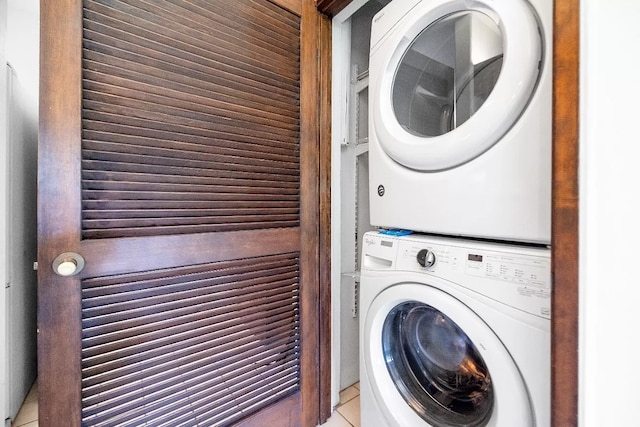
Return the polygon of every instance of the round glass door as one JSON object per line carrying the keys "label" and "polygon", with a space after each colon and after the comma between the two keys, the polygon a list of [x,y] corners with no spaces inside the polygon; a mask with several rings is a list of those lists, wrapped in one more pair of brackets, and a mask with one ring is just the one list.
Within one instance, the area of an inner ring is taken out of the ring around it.
{"label": "round glass door", "polygon": [[424,137],[432,137],[445,134],[463,124],[482,106],[493,90],[501,70],[503,54],[503,38],[499,27],[487,14],[476,11],[463,11],[446,16],[426,28],[410,45],[401,60],[393,80],[392,92],[393,108],[397,120],[403,128],[412,134]]}
{"label": "round glass door", "polygon": [[398,22],[372,51],[370,58],[371,130],[369,135],[392,160],[410,169],[428,172],[450,169],[470,161],[487,151],[511,129],[530,103],[543,68],[544,40],[535,13],[524,0],[432,0],[421,2]]}
{"label": "round glass door", "polygon": [[[386,288],[367,306],[363,306],[361,345],[362,380],[372,395],[363,394],[364,399],[372,398],[388,425],[403,426],[462,427],[499,425],[525,427],[533,427],[535,418],[526,386],[518,368],[504,344],[479,314],[459,299],[442,290],[452,285],[435,277],[429,277],[431,285],[416,283],[399,283]],[[362,277],[362,286],[373,283],[378,278]]]}
{"label": "round glass door", "polygon": [[382,338],[383,356],[390,375],[398,391],[415,412],[431,426],[466,426],[471,427],[486,426],[491,416],[494,404],[494,391],[490,373],[484,360],[470,339],[460,327],[443,313],[425,303],[410,301],[398,305],[389,312],[382,327]]}

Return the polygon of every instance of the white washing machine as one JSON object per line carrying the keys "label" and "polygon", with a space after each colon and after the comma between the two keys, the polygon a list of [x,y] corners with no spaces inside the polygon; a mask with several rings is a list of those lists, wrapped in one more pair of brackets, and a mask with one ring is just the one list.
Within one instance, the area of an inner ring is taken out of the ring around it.
{"label": "white washing machine", "polygon": [[368,232],[364,238],[360,291],[360,388],[361,422],[362,427],[485,427],[546,427],[550,425],[550,313],[551,289],[549,248],[527,247],[421,235],[394,237]]}
{"label": "white washing machine", "polygon": [[369,106],[370,217],[372,225],[388,228],[401,228],[424,232],[546,244],[550,242],[551,202],[551,170],[552,0],[393,0],[373,18],[370,55]]}

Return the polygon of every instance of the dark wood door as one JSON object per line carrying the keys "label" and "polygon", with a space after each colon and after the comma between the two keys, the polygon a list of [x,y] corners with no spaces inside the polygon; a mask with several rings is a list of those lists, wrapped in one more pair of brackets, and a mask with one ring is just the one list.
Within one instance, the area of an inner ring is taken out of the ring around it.
{"label": "dark wood door", "polygon": [[[38,334],[40,424],[45,426],[180,425],[313,426],[318,418],[318,298],[319,258],[317,33],[319,20],[313,0],[190,0],[70,0],[41,2],[41,92],[39,166],[39,283]],[[68,276],[56,274],[56,260],[68,263],[75,255],[75,264],[85,264],[79,273]]]}

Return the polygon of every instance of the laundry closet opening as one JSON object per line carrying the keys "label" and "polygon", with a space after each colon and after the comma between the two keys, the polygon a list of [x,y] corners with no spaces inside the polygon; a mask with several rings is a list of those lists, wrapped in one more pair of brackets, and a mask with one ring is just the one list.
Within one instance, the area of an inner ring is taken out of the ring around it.
{"label": "laundry closet opening", "polygon": [[372,229],[369,220],[368,173],[368,74],[371,24],[373,16],[381,10],[390,0],[355,0],[333,18],[332,69],[332,142],[332,236],[340,236],[332,242],[332,356],[332,406],[338,403],[339,391],[359,382],[358,324],[358,301],[361,252],[360,243],[364,234]]}
{"label": "laundry closet opening", "polygon": [[[414,0],[355,0],[332,19],[332,237],[332,267],[333,341],[332,354],[332,399],[335,404],[339,391],[357,382],[362,369],[358,353],[358,325],[365,307],[358,307],[361,295],[361,258],[366,249],[365,232],[382,229],[405,229],[417,233],[532,246],[548,250],[551,240],[551,85],[552,2],[547,0],[465,2],[453,0],[428,1]],[[539,294],[546,298],[550,295],[547,288]],[[369,257],[369,262],[385,262]],[[547,311],[541,315],[549,321]]]}

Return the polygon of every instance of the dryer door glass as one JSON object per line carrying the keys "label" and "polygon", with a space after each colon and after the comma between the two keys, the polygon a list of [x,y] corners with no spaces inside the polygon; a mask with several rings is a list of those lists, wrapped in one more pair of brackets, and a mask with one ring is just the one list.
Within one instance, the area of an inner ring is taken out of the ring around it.
{"label": "dryer door glass", "polygon": [[489,422],[494,404],[494,390],[489,372],[483,359],[467,335],[445,314],[426,304],[413,301],[397,305],[387,316],[384,322],[382,333],[382,342],[385,361],[389,372],[399,392],[416,413],[432,426],[484,426]]}
{"label": "dryer door glass", "polygon": [[483,105],[495,86],[502,67],[503,49],[503,40],[500,29],[494,20],[484,13],[477,11],[465,11],[449,15],[431,24],[417,36],[405,53],[396,71],[392,89],[393,109],[397,120],[402,127],[411,134],[422,137],[432,137],[445,134],[463,124]]}

